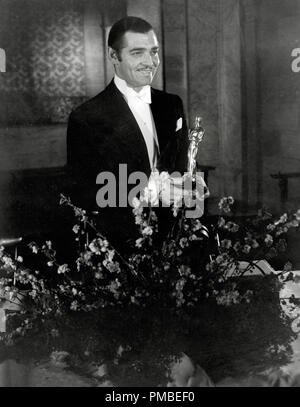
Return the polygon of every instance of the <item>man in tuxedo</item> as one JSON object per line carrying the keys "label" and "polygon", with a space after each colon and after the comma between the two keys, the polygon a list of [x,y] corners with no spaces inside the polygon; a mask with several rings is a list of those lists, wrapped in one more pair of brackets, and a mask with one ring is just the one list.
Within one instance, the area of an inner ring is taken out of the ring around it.
{"label": "man in tuxedo", "polygon": [[96,201],[97,192],[101,186],[96,184],[97,176],[105,171],[115,175],[117,181],[116,186],[117,191],[124,190],[125,185],[118,185],[120,181],[120,165],[126,164],[128,176],[136,171],[143,172],[148,178],[154,168],[171,173],[177,171],[183,174],[186,170],[188,142],[187,128],[182,101],[178,96],[154,89],[150,86],[160,63],[158,41],[152,26],[142,19],[135,17],[126,17],[114,24],[110,31],[108,39],[108,52],[109,58],[114,67],[115,74],[113,80],[102,92],[80,106],[72,112],[69,119],[67,137],[68,164],[75,186],[72,198],[74,203],[89,211],[98,211],[97,219],[99,227],[112,243],[120,247],[124,247],[123,243],[135,236],[136,227],[131,206],[118,207],[118,192],[115,207],[100,208]]}

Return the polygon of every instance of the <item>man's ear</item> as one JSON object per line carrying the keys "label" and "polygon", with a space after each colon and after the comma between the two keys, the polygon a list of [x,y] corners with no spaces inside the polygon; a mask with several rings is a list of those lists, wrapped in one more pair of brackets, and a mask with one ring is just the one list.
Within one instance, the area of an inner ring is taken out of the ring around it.
{"label": "man's ear", "polygon": [[119,59],[117,53],[117,51],[110,47],[108,47],[108,57],[112,64],[114,65],[118,65],[119,63]]}

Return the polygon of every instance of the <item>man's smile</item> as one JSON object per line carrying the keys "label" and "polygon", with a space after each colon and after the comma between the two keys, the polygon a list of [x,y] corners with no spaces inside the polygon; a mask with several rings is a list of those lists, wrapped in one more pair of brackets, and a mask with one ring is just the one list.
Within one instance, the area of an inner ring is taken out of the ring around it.
{"label": "man's smile", "polygon": [[154,76],[155,72],[153,69],[139,69],[141,70],[137,70],[138,75],[139,75],[149,78]]}
{"label": "man's smile", "polygon": [[158,43],[157,38],[153,30],[148,31],[150,32],[144,33],[127,32],[124,37],[123,47],[121,49],[120,58],[114,61],[115,65],[116,74],[128,84],[132,88],[137,89],[146,85],[151,85],[153,79],[155,75],[159,65]]}

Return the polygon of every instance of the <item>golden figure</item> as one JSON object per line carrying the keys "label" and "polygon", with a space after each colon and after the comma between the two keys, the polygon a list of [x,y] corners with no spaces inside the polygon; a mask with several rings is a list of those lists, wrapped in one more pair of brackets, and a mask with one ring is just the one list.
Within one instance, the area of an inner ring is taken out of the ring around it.
{"label": "golden figure", "polygon": [[188,164],[187,171],[189,175],[193,178],[195,172],[196,166],[196,159],[198,150],[198,146],[201,141],[202,141],[205,131],[201,124],[202,120],[201,116],[196,116],[194,124],[194,127],[189,130],[189,135],[188,135],[190,142],[190,144],[188,150]]}

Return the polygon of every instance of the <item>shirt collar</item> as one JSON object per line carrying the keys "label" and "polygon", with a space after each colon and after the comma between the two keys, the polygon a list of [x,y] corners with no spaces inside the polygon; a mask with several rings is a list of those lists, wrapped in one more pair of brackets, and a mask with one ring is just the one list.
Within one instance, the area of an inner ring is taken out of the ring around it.
{"label": "shirt collar", "polygon": [[126,81],[122,79],[115,74],[114,78],[114,82],[116,86],[119,90],[125,97],[128,101],[129,98],[137,98],[141,100],[146,103],[151,104],[151,89],[150,85],[143,86],[141,90],[137,92],[132,88],[127,85]]}

